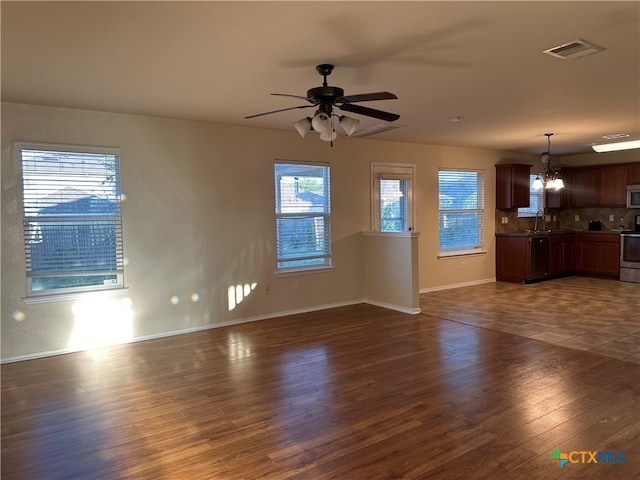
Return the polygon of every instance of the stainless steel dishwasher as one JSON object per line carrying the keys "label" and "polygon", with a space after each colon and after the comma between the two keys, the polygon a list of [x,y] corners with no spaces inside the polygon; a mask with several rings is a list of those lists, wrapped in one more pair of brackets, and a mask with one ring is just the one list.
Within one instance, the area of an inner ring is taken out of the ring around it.
{"label": "stainless steel dishwasher", "polygon": [[530,281],[542,279],[548,277],[549,257],[549,240],[548,236],[534,236],[530,238],[530,254],[529,277]]}

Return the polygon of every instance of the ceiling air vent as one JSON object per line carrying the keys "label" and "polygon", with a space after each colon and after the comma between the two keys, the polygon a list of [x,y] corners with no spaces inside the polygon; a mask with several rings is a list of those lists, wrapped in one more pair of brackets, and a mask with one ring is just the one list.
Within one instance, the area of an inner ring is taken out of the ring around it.
{"label": "ceiling air vent", "polygon": [[581,57],[591,55],[603,50],[605,49],[592,44],[580,39],[578,39],[571,42],[555,47],[543,51],[543,53],[568,61]]}

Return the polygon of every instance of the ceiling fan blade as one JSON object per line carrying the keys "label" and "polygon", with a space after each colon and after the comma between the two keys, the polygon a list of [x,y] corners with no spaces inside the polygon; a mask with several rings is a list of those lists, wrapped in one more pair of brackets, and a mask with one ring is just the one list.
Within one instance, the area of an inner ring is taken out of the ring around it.
{"label": "ceiling fan blade", "polygon": [[358,105],[354,105],[349,103],[344,104],[337,107],[342,110],[375,118],[390,122],[399,119],[400,115],[366,107]]}
{"label": "ceiling fan blade", "polygon": [[371,101],[380,100],[397,99],[397,95],[387,92],[375,92],[377,93],[372,93],[352,95],[345,96],[337,98],[335,101],[339,103],[344,102],[350,103],[354,102]]}
{"label": "ceiling fan blade", "polygon": [[378,124],[355,132],[350,135],[353,137],[362,137],[369,136],[380,133],[392,130],[401,128],[407,126],[405,125],[379,124]]}
{"label": "ceiling fan blade", "polygon": [[243,117],[247,119],[253,118],[266,115],[282,112],[290,110],[306,108],[312,107],[315,105],[302,105],[300,106],[290,107],[282,109],[266,112],[261,113],[248,116]]}
{"label": "ceiling fan blade", "polygon": [[312,102],[312,100],[305,96],[302,96],[290,94],[272,93],[271,94],[271,95],[278,96],[283,96],[288,97],[295,98]]}

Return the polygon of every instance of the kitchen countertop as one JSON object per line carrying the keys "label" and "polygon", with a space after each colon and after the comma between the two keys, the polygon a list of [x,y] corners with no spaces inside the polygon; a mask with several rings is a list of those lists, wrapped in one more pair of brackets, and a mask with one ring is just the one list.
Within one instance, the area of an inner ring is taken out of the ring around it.
{"label": "kitchen countertop", "polygon": [[547,230],[535,231],[527,230],[519,232],[502,232],[494,234],[497,236],[522,236],[526,237],[556,235],[578,233],[601,234],[614,234],[618,235],[623,231],[620,229],[615,229],[607,230],[595,231],[580,229],[570,230],[569,228],[564,230]]}

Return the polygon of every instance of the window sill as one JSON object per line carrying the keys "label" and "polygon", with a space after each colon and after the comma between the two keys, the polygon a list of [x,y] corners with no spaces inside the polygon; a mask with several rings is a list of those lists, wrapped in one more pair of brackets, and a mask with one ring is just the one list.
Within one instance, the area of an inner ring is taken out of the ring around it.
{"label": "window sill", "polygon": [[419,232],[411,231],[387,232],[389,231],[363,231],[362,234],[364,236],[371,236],[390,237],[413,238],[419,237]]}
{"label": "window sill", "polygon": [[337,267],[333,266],[324,266],[311,267],[301,268],[294,268],[287,270],[278,270],[273,273],[277,276],[281,276],[283,277],[287,276],[300,275],[320,273],[325,273],[333,270]]}
{"label": "window sill", "polygon": [[439,259],[446,259],[462,257],[477,256],[486,255],[486,250],[479,250],[477,251],[458,252],[446,253],[441,253],[436,257]]}
{"label": "window sill", "polygon": [[92,296],[97,297],[112,296],[123,295],[128,292],[128,287],[122,287],[111,289],[97,290],[82,292],[36,295],[22,298],[23,302],[27,304],[35,304],[63,301],[85,299]]}

